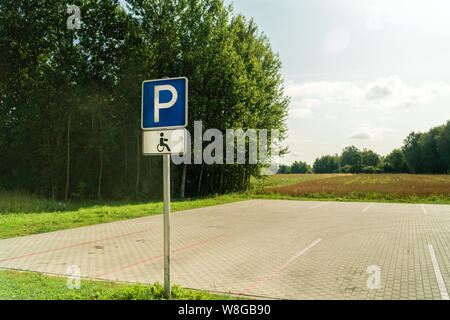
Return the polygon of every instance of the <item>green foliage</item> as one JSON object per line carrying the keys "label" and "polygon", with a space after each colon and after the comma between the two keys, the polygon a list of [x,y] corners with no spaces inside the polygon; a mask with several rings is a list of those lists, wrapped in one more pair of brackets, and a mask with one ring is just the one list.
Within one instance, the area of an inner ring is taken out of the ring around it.
{"label": "green foliage", "polygon": [[305,162],[301,162],[295,161],[291,166],[291,173],[296,173],[301,174],[311,172],[311,167]]}
{"label": "green foliage", "polygon": [[[165,77],[185,76],[189,78],[189,114],[188,129],[192,130],[194,120],[202,120],[204,129],[250,128],[277,129],[284,135],[288,101],[284,93],[280,60],[272,50],[268,40],[258,29],[254,22],[232,12],[221,0],[127,0],[128,10],[122,8],[119,0],[75,0],[70,3],[81,8],[81,30],[66,29],[67,1],[7,0],[0,2],[0,126],[0,187],[10,190],[24,190],[53,199],[120,199],[132,197],[139,199],[155,199],[161,197],[161,159],[144,157],[141,153],[140,106],[142,80]],[[182,166],[172,166],[174,194],[180,195],[181,181],[186,181],[185,195],[193,196],[243,190],[249,185],[250,177],[259,174],[262,165],[187,165],[186,171]]]}
{"label": "green foliage", "polygon": [[419,142],[422,134],[413,132],[408,135],[404,141],[404,146],[403,144],[402,150],[404,154],[406,162],[412,173],[423,173],[422,154],[421,146]]}
{"label": "green foliage", "polygon": [[327,155],[316,159],[313,166],[313,169],[315,173],[392,173],[420,173],[435,174],[450,173],[450,121],[445,125],[433,128],[425,133],[418,133],[412,132],[407,136],[401,149],[395,149],[384,158],[372,151],[367,149],[361,151],[354,146],[349,146],[343,149],[341,156],[336,155],[334,156]]}
{"label": "green foliage", "polygon": [[402,150],[404,154],[405,160],[410,171],[414,173],[431,173],[435,174],[440,173],[450,173],[450,121],[447,121],[446,125],[439,126],[431,129],[427,132],[423,133],[418,133],[412,132],[405,140]]}
{"label": "green foliage", "polygon": [[295,161],[291,166],[281,165],[278,171],[279,174],[289,174],[287,173],[297,174],[312,173],[312,168],[305,162],[299,161]]}
{"label": "green foliage", "polygon": [[436,136],[437,142],[437,143],[444,172],[445,173],[450,173],[450,121],[448,121],[446,125],[442,127],[437,137]]}
{"label": "green foliage", "polygon": [[286,165],[280,165],[279,169],[277,173],[280,174],[286,174],[290,173],[290,166]]}
{"label": "green foliage", "polygon": [[373,167],[377,167],[380,164],[381,158],[378,154],[372,151],[372,150],[365,149],[360,153],[361,155],[362,161],[362,165],[365,167],[369,167],[369,166]]}
{"label": "green foliage", "polygon": [[326,155],[316,159],[313,165],[313,169],[314,173],[359,173],[363,172],[374,173],[380,171],[376,168],[381,160],[380,156],[372,151],[365,149],[362,152],[352,145],[348,147],[344,148],[341,155]]}
{"label": "green foliage", "polygon": [[363,162],[363,158],[361,152],[354,146],[345,147],[340,158],[341,164],[343,166],[349,165],[350,167],[350,172],[353,173],[357,173],[362,171]]}
{"label": "green foliage", "polygon": [[438,138],[439,134],[443,127],[436,127],[421,136],[419,142],[421,150],[422,168],[424,173],[445,173],[447,170],[441,158],[443,156],[439,149],[438,142]]}
{"label": "green foliage", "polygon": [[384,171],[388,173],[397,173],[408,172],[408,166],[407,166],[403,151],[400,149],[395,149],[389,155],[388,154],[384,160]]}
{"label": "green foliage", "polygon": [[340,159],[338,155],[333,156],[329,155],[326,155],[315,160],[314,164],[313,165],[313,171],[316,173],[338,173],[339,171],[340,163]]}

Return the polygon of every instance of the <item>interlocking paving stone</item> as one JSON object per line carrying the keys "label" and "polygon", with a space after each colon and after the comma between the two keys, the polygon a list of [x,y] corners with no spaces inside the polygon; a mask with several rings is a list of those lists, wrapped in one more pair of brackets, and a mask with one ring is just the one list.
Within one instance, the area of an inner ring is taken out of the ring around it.
{"label": "interlocking paving stone", "polygon": [[[244,293],[257,298],[304,299],[442,299],[428,248],[429,243],[433,246],[446,289],[450,290],[450,205],[426,205],[408,204],[375,203],[368,207],[369,203],[324,202],[277,200],[251,200],[173,213],[171,214],[172,281],[184,287],[236,294]],[[67,275],[67,268],[72,265],[80,266],[82,277],[98,278],[116,281],[148,283],[163,282],[163,215],[147,217],[17,238],[0,240],[0,268],[35,271],[50,274]],[[367,282],[370,275],[366,269],[373,265],[380,267],[381,285],[380,289],[368,289]],[[311,244],[315,245],[305,251]]]}

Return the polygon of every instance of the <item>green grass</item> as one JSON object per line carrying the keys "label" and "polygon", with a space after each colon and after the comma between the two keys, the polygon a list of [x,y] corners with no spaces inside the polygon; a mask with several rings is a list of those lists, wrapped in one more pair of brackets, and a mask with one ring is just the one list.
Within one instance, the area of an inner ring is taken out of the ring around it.
{"label": "green grass", "polygon": [[61,202],[47,200],[36,196],[29,193],[9,191],[4,191],[0,190],[0,213],[15,213],[19,212],[26,213],[36,213],[54,211],[63,211],[71,204],[68,204]]}
{"label": "green grass", "polygon": [[[78,227],[121,220],[161,214],[163,210],[163,202],[154,202],[143,204],[112,204],[96,205],[89,207],[82,207],[73,211],[58,211],[48,212],[32,213],[25,213],[21,212],[0,214],[0,239],[48,232]],[[171,211],[178,211],[210,206],[249,199],[244,195],[231,194],[210,198],[178,201],[176,200],[171,203]]]}
{"label": "green grass", "polygon": [[[0,271],[0,300],[159,300],[164,299],[164,289],[158,282],[151,286],[146,286],[138,284],[131,285],[109,282],[86,280],[81,279],[80,284],[80,289],[69,289],[67,285],[68,278],[48,276],[37,273],[8,271]],[[184,289],[176,285],[172,289],[172,299],[187,300],[226,300],[235,298],[223,295],[216,295],[203,291],[192,290]]]}

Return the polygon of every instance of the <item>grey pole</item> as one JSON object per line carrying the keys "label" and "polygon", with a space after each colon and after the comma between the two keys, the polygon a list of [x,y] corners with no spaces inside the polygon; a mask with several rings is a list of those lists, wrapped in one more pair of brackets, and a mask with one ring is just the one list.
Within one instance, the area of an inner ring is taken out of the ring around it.
{"label": "grey pole", "polygon": [[[164,212],[164,291],[166,299],[171,299],[171,293],[170,270],[170,207],[170,154],[164,154],[163,157],[163,174]],[[169,79],[169,76],[164,76],[163,79]]]}
{"label": "grey pole", "polygon": [[170,207],[170,154],[164,154],[163,157],[163,163],[164,197],[164,287],[165,297],[170,300],[171,294],[170,269]]}

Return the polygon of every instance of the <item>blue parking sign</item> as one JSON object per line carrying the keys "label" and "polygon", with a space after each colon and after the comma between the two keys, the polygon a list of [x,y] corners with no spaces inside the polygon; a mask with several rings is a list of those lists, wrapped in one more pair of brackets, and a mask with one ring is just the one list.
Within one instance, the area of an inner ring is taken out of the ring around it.
{"label": "blue parking sign", "polygon": [[183,128],[187,126],[188,112],[187,114],[188,98],[188,79],[184,77],[176,78],[152,80],[147,80],[142,83],[142,101],[141,126],[143,130],[157,130]]}

